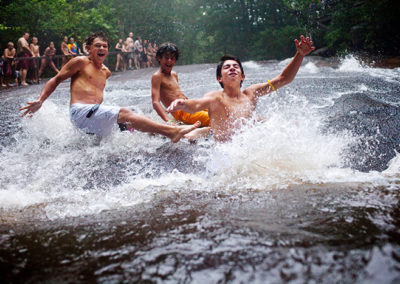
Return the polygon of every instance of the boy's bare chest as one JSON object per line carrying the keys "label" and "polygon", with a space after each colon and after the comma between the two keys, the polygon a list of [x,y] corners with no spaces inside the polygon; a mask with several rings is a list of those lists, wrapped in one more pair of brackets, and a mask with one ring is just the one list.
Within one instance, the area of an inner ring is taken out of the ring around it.
{"label": "boy's bare chest", "polygon": [[230,99],[232,98],[222,100],[221,103],[222,112],[226,118],[237,119],[237,118],[248,117],[250,116],[254,109],[254,105],[247,97],[243,97],[239,99]]}

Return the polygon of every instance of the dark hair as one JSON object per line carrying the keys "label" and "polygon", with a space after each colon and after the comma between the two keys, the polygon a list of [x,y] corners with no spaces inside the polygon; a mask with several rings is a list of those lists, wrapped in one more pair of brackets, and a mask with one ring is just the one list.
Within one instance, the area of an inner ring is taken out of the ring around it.
{"label": "dark hair", "polygon": [[[225,55],[220,58],[220,62],[218,63],[216,71],[216,75],[217,79],[222,76],[221,72],[222,68],[223,65],[226,60],[232,60],[236,61],[239,65],[242,73],[242,75],[244,75],[244,71],[240,60],[239,58],[232,55]],[[223,89],[223,85],[220,81],[219,83]],[[242,86],[242,81],[241,84],[240,86]]]}
{"label": "dark hair", "polygon": [[102,40],[107,42],[108,47],[110,47],[110,44],[109,39],[105,33],[101,31],[97,32],[96,32],[89,35],[85,40],[87,46],[91,46],[95,38],[100,38]]}
{"label": "dark hair", "polygon": [[172,43],[168,42],[167,42],[160,45],[157,50],[156,55],[157,60],[161,59],[164,54],[171,54],[175,56],[176,60],[178,60],[180,55],[180,53],[176,45]]}

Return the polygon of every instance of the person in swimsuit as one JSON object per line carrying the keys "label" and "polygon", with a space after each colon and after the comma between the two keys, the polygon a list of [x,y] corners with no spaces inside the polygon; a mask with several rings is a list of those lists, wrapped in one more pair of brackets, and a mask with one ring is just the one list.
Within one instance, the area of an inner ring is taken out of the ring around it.
{"label": "person in swimsuit", "polygon": [[128,65],[128,69],[132,69],[132,62],[134,59],[134,45],[133,34],[131,31],[125,41],[126,50],[127,54],[127,61],[126,61]]}
{"label": "person in swimsuit", "polygon": [[38,73],[40,53],[38,43],[38,38],[36,37],[32,37],[32,42],[30,45],[30,49],[32,53],[32,57],[37,58],[32,60],[31,59],[32,72],[33,70],[34,83],[38,83]]}
{"label": "person in swimsuit", "polygon": [[5,83],[4,85],[3,76],[4,60],[4,56],[1,56],[0,59],[0,81],[1,87],[6,87]]}
{"label": "person in swimsuit", "polygon": [[44,54],[45,58],[42,58],[41,61],[41,65],[39,71],[39,81],[40,81],[41,76],[46,66],[49,65],[57,74],[59,71],[53,61],[53,56],[55,55],[56,51],[54,44],[54,42],[50,42],[49,46],[46,48]]}
{"label": "person in swimsuit", "polygon": [[[162,119],[167,122],[173,123],[173,121],[170,117],[166,109],[171,103],[177,99],[181,99],[186,100],[187,98],[182,92],[178,83],[178,76],[176,72],[171,70],[173,67],[176,61],[179,57],[179,51],[175,44],[167,42],[162,44],[157,50],[156,57],[160,64],[159,69],[152,76],[151,84],[152,86],[152,101],[153,107]],[[210,125],[210,121],[207,110],[200,110],[195,113],[188,113],[181,110],[177,110],[172,113],[175,120],[183,122],[187,124],[192,124],[200,120],[202,128]],[[165,108],[160,104],[161,101]]]}
{"label": "person in swimsuit", "polygon": [[62,66],[63,66],[70,60],[72,55],[73,55],[70,51],[68,47],[68,37],[66,36],[64,36],[63,41],[61,43],[61,51],[64,56],[62,58]]}
{"label": "person in swimsuit", "polygon": [[109,40],[107,36],[102,32],[97,32],[89,36],[86,40],[89,56],[79,56],[72,59],[62,68],[58,74],[47,82],[43,88],[38,99],[32,102],[28,102],[26,106],[20,108],[19,110],[23,112],[22,116],[34,113],[40,109],[44,101],[48,98],[61,82],[71,77],[70,90],[70,118],[72,123],[79,129],[81,129],[87,133],[103,136],[107,136],[111,134],[114,127],[119,123],[126,123],[128,127],[144,132],[157,133],[170,138],[172,142],[177,142],[186,134],[199,126],[199,124],[188,126],[172,126],[158,123],[143,115],[138,114],[126,108],[102,105],[104,94],[103,94],[107,78],[112,74],[109,70],[103,63],[108,54]]}
{"label": "person in swimsuit", "polygon": [[[28,41],[29,37],[29,33],[25,33],[22,37],[18,39],[17,46],[17,57],[24,58],[28,58],[32,56],[32,53],[29,46]],[[18,64],[19,73],[21,81],[21,85],[26,86],[28,85],[26,81],[26,78],[29,67],[29,63],[30,63],[28,59],[19,59]]]}
{"label": "person in swimsuit", "polygon": [[115,49],[117,52],[117,60],[115,68],[115,72],[117,72],[119,69],[120,64],[124,72],[125,70],[125,63],[124,65],[122,54],[123,42],[121,41],[124,41],[120,38],[118,41],[118,42],[115,47]]}
{"label": "person in swimsuit", "polygon": [[16,54],[16,48],[15,50],[14,45],[12,42],[8,42],[8,46],[4,51],[3,56],[4,60],[3,65],[3,70],[4,82],[3,86],[6,87],[4,86],[10,87],[10,81],[13,74],[13,64],[14,58]]}
{"label": "person in swimsuit", "polygon": [[[204,95],[202,99],[177,99],[168,107],[167,112],[172,113],[181,110],[191,113],[208,108],[211,122],[211,130],[213,134],[214,140],[221,142],[229,141],[232,135],[241,127],[243,120],[249,119],[252,115],[256,107],[259,98],[278,89],[291,82],[295,77],[300,67],[304,57],[315,48],[308,37],[301,36],[300,41],[295,40],[297,52],[292,60],[279,76],[264,83],[254,84],[242,91],[241,88],[242,83],[245,78],[243,67],[239,59],[233,56],[223,56],[218,64],[216,75],[218,81],[223,89],[222,91],[213,91]],[[187,135],[190,141],[199,137],[209,135],[210,131],[199,129]]]}

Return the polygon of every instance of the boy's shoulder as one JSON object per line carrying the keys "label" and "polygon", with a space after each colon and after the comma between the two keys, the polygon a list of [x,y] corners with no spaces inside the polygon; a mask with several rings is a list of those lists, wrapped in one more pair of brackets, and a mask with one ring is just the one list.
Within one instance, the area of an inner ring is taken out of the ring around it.
{"label": "boy's shoulder", "polygon": [[162,74],[161,70],[159,69],[152,74],[152,79],[157,78],[161,78]]}

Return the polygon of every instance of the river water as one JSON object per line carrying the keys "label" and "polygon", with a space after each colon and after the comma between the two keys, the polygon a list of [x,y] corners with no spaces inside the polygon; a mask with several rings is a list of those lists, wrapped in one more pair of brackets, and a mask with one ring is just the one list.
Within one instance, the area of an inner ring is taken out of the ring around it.
{"label": "river water", "polygon": [[[339,60],[307,57],[296,78],[291,84],[260,100],[256,112],[266,120],[244,128],[227,144],[216,144],[211,140],[201,140],[194,145],[184,141],[174,144],[159,136],[115,131],[111,137],[101,140],[78,132],[69,121],[69,82],[62,83],[37,114],[29,119],[20,119],[17,109],[28,101],[37,97],[43,85],[2,91],[0,115],[0,282],[51,282],[83,282],[226,283],[400,283],[400,157],[399,152],[400,122],[400,69],[369,68],[352,56]],[[125,106],[160,121],[152,109],[150,93],[150,78],[155,69],[114,74],[107,82],[104,104]],[[220,88],[215,79],[215,64],[175,66],[183,92],[191,98],[201,97],[206,92]],[[278,76],[288,61],[246,62],[244,87]]]}

